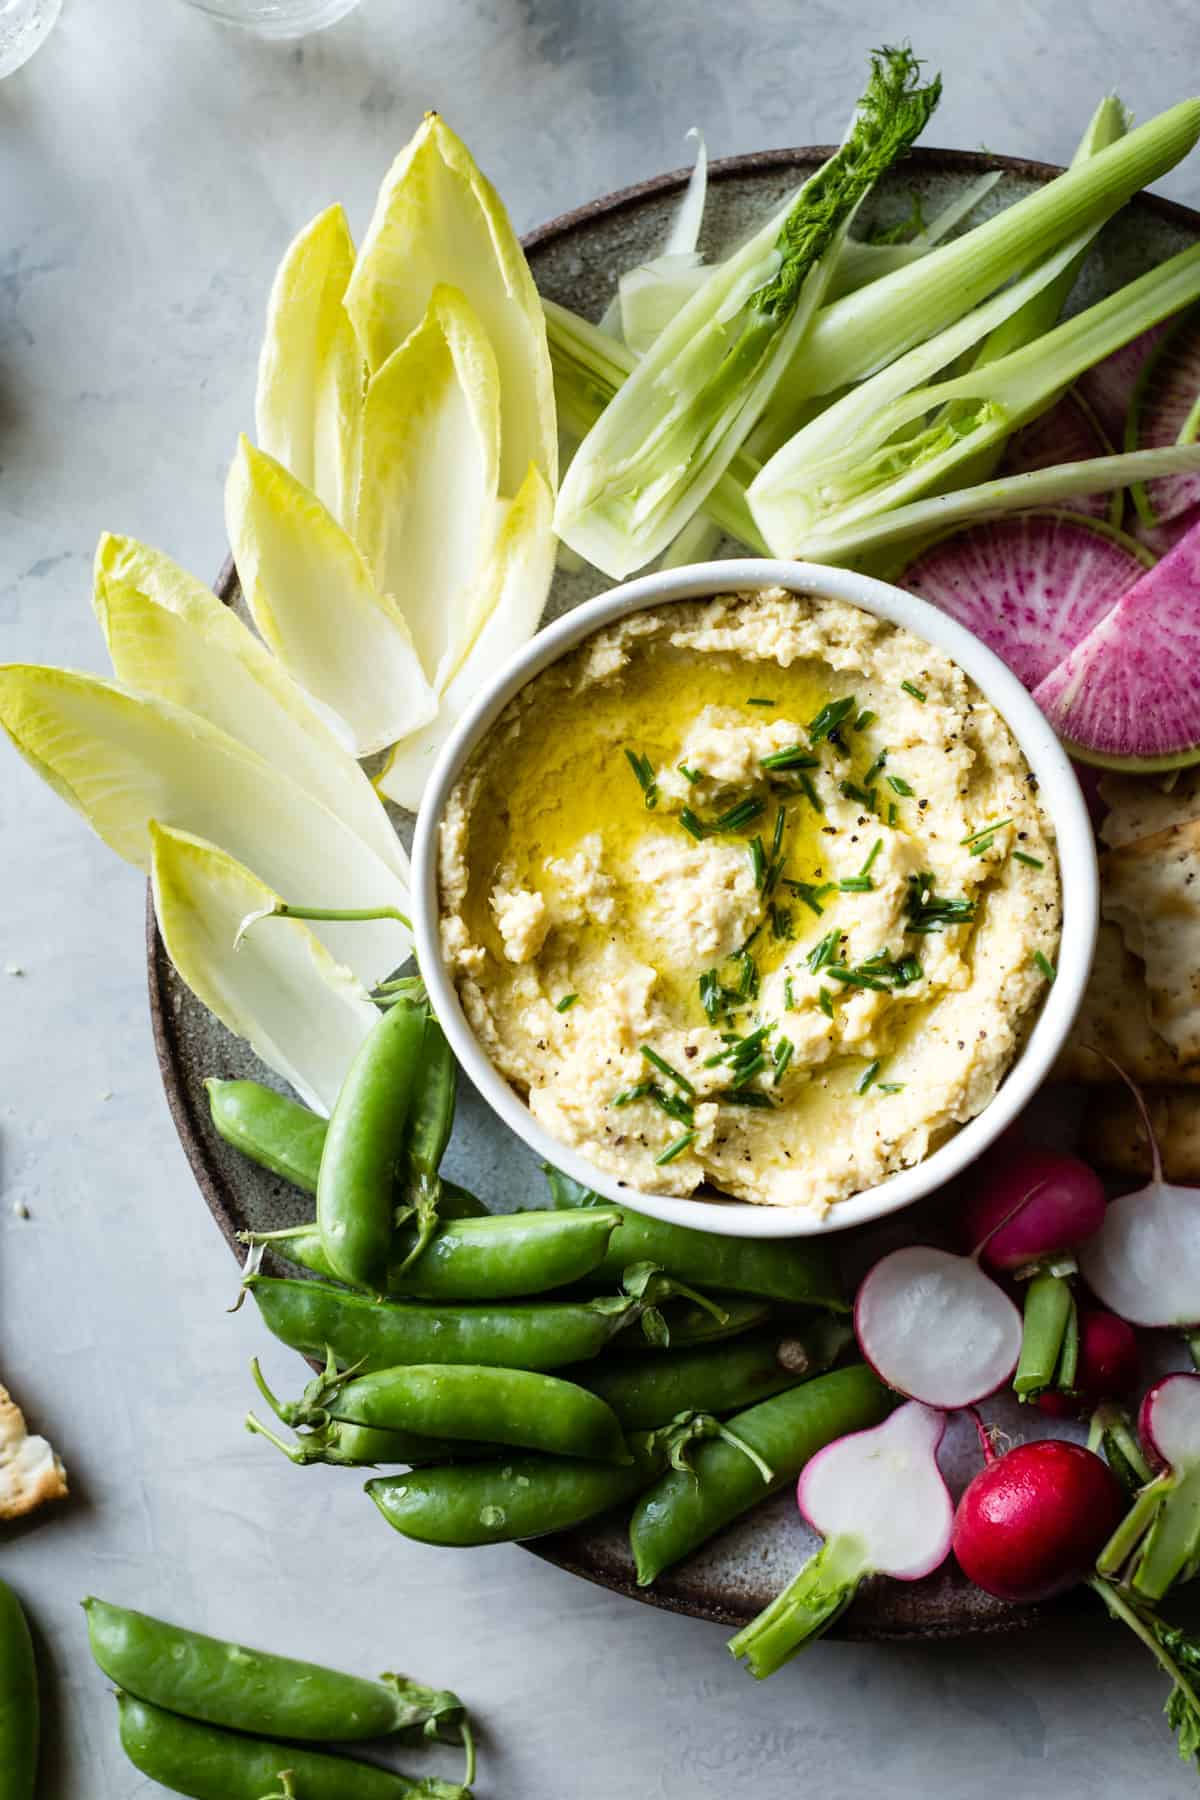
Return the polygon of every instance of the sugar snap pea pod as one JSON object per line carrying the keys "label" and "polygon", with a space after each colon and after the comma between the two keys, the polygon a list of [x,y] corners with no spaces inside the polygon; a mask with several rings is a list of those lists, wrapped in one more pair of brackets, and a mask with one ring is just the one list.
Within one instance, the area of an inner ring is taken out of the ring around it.
{"label": "sugar snap pea pod", "polygon": [[296,1800],[470,1800],[468,1788],[432,1778],[415,1780],[391,1770],[314,1750],[287,1745],[188,1719],[123,1692],[118,1694],[121,1744],[129,1761],[142,1773],[173,1792],[199,1800],[265,1800],[288,1793],[282,1777],[289,1777]]}
{"label": "sugar snap pea pod", "polygon": [[718,1414],[738,1411],[827,1370],[854,1339],[847,1322],[820,1316],[785,1330],[760,1331],[736,1341],[678,1351],[667,1356],[649,1354],[582,1366],[574,1377],[608,1402],[627,1431],[654,1429],[686,1410]]}
{"label": "sugar snap pea pod", "polygon": [[39,1693],[33,1647],[26,1618],[13,1591],[0,1581],[0,1800],[33,1800],[36,1783],[39,1745]]}
{"label": "sugar snap pea pod", "polygon": [[310,1383],[301,1401],[279,1407],[280,1416],[291,1426],[320,1428],[332,1418],[376,1428],[531,1449],[550,1455],[623,1463],[630,1457],[619,1423],[608,1404],[585,1388],[548,1374],[479,1365],[425,1363],[344,1376],[327,1372]]}
{"label": "sugar snap pea pod", "polygon": [[439,1167],[452,1131],[457,1092],[457,1066],[439,1022],[426,1007],[419,1070],[412,1099],[405,1137],[402,1179],[403,1196],[394,1216],[396,1224],[412,1223],[411,1241],[399,1261],[401,1273],[422,1255],[439,1229],[441,1185]]}
{"label": "sugar snap pea pod", "polygon": [[[366,1490],[389,1523],[403,1535],[434,1546],[467,1547],[528,1539],[571,1528],[633,1499],[671,1465],[684,1472],[690,1465],[691,1446],[727,1430],[707,1415],[683,1414],[658,1431],[634,1434],[628,1441],[630,1462],[614,1466],[550,1456],[525,1456],[465,1467],[430,1468],[395,1477],[380,1477],[366,1483]],[[732,1453],[738,1454],[738,1443],[729,1444]]]}
{"label": "sugar snap pea pod", "polygon": [[[612,1236],[607,1257],[589,1279],[612,1279],[613,1270],[641,1260],[652,1260],[676,1279],[704,1287],[791,1303],[824,1306],[837,1311],[849,1311],[833,1254],[825,1242],[811,1239],[781,1242],[741,1239],[680,1226],[624,1211],[622,1225]],[[545,1164],[544,1169],[555,1207],[572,1208],[605,1202],[561,1172]]]}
{"label": "sugar snap pea pod", "polygon": [[525,1303],[437,1306],[414,1302],[377,1301],[309,1280],[293,1281],[250,1275],[243,1282],[257,1303],[267,1328],[281,1341],[306,1355],[324,1357],[329,1349],[342,1367],[368,1371],[415,1363],[465,1363],[543,1371],[594,1358],[617,1332],[643,1320],[656,1324],[660,1304],[674,1289],[660,1276],[647,1276],[638,1293],[581,1301],[533,1301]]}
{"label": "sugar snap pea pod", "polygon": [[[715,1293],[706,1298],[718,1308],[717,1312],[688,1303],[666,1304],[660,1309],[666,1328],[666,1335],[648,1336],[651,1349],[674,1351],[733,1338],[769,1321],[772,1309],[769,1302]],[[643,1353],[648,1344],[631,1332],[627,1336],[615,1338],[611,1347],[613,1353]]]}
{"label": "sugar snap pea pod", "polygon": [[[344,1467],[383,1466],[394,1464],[413,1466],[501,1454],[497,1448],[489,1444],[422,1436],[412,1431],[379,1428],[333,1418],[315,1429],[307,1429],[289,1444],[250,1412],[244,1421],[250,1431],[267,1439],[299,1467],[317,1463]],[[275,1417],[286,1423],[292,1410],[274,1395],[254,1358],[250,1366],[257,1387]],[[326,1377],[332,1379],[337,1373],[336,1363],[327,1364]]]}
{"label": "sugar snap pea pod", "polygon": [[103,1672],[124,1692],[169,1711],[210,1725],[308,1742],[334,1742],[393,1736],[430,1738],[441,1728],[458,1734],[466,1715],[459,1697],[392,1673],[371,1681],[313,1663],[262,1652],[169,1624],[146,1614],[90,1597],[83,1602],[93,1657]]}
{"label": "sugar snap pea pod", "polygon": [[682,1559],[764,1497],[796,1479],[808,1459],[830,1441],[882,1421],[894,1400],[867,1365],[859,1363],[818,1377],[738,1413],[728,1422],[732,1431],[762,1457],[775,1473],[766,1485],[747,1461],[724,1442],[705,1443],[696,1453],[694,1477],[669,1470],[641,1498],[631,1519],[630,1536],[640,1586],[649,1585],[661,1571]]}
{"label": "sugar snap pea pod", "polygon": [[[447,1218],[445,1198],[440,1208],[444,1222],[424,1252],[414,1261],[407,1249],[390,1264],[386,1289],[388,1296],[446,1300],[498,1300],[527,1297],[578,1282],[604,1258],[609,1238],[621,1219],[619,1210],[609,1207],[572,1212],[540,1211],[454,1220]],[[323,1251],[319,1233],[314,1224],[276,1232],[243,1234],[242,1242],[265,1245],[289,1261],[326,1277],[334,1273]]]}

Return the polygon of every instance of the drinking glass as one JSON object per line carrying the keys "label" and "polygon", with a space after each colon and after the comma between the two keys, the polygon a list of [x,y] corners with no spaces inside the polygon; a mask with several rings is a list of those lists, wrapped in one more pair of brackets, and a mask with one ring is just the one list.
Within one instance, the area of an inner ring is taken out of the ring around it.
{"label": "drinking glass", "polygon": [[296,38],[327,28],[353,10],[359,0],[186,0],[192,5],[211,16],[263,38]]}
{"label": "drinking glass", "polygon": [[62,0],[0,0],[0,78],[13,73],[31,57],[48,35],[61,12]]}

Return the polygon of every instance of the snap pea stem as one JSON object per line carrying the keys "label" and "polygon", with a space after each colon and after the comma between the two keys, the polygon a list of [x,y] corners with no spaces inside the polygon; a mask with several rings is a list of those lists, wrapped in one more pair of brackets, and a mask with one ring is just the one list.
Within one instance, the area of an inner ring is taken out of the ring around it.
{"label": "snap pea stem", "polygon": [[248,932],[259,921],[273,917],[291,918],[308,921],[340,922],[349,923],[392,919],[411,932],[412,926],[410,917],[393,906],[353,909],[335,909],[308,907],[277,900],[271,904],[248,913],[240,923],[234,939],[234,950],[239,949]]}

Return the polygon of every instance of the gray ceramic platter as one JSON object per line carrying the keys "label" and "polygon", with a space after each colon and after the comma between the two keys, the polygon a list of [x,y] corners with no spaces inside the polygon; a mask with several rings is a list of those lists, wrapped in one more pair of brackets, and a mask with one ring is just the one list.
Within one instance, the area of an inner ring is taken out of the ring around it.
{"label": "gray ceramic platter", "polygon": [[[228,1034],[180,983],[166,957],[148,912],[148,965],[153,1030],[169,1106],[190,1164],[217,1224],[236,1253],[238,1231],[280,1228],[312,1215],[305,1196],[244,1160],[217,1137],[208,1118],[203,1078],[249,1076],[279,1085],[242,1042]],[[637,1590],[621,1521],[605,1521],[530,1547],[557,1565],[628,1596],[730,1625],[747,1621],[790,1577],[815,1542],[786,1493],[758,1508],[648,1592]],[[525,243],[540,291],[591,318],[598,318],[613,291],[617,274],[660,249],[687,178],[683,170],[603,198],[534,232]],[[879,1581],[867,1587],[840,1627],[848,1635],[879,1638],[932,1638],[1017,1629],[1036,1620],[1038,1611],[1013,1609],[973,1589],[950,1567],[913,1585]],[[923,148],[884,180],[857,223],[859,234],[907,215],[915,192],[928,218],[989,169],[1004,177],[973,217],[977,219],[1030,192],[1061,171],[1048,164]],[[542,1204],[545,1187],[532,1154],[501,1125],[464,1081],[445,1173],[476,1191],[495,1211]],[[827,152],[822,147],[768,152],[715,163],[711,166],[703,249],[716,256],[769,215]],[[1143,195],[1106,229],[1094,247],[1073,301],[1085,304],[1197,240],[1200,213]],[[850,1270],[880,1250],[920,1235],[920,1214],[911,1211],[883,1226],[842,1239]],[[978,1453],[968,1420],[952,1421],[942,1461],[956,1493],[977,1467]],[[564,612],[607,585],[593,570],[557,575],[549,615]],[[984,1407],[989,1418],[1014,1435],[1049,1435],[1050,1422],[1001,1398]],[[1038,1102],[1054,1132],[1069,1135],[1073,1097],[1054,1089]],[[235,571],[227,564],[216,590],[232,605],[238,601]],[[406,839],[410,821],[396,817]]]}

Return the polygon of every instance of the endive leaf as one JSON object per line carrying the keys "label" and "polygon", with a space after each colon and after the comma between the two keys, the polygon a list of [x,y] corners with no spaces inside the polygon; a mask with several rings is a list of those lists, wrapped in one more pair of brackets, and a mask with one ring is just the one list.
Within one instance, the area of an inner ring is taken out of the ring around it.
{"label": "endive leaf", "polygon": [[357,452],[365,371],[357,340],[343,301],[356,254],[343,208],[337,203],[319,215],[292,241],[278,269],[269,300],[265,333],[259,361],[256,400],[256,428],[259,447],[281,463],[343,523],[349,524],[357,478]]}
{"label": "endive leaf", "polygon": [[430,113],[386,175],[344,300],[371,372],[375,373],[422,320],[435,285],[448,282],[461,290],[480,320],[497,358],[503,399],[501,489],[507,497],[516,493],[532,460],[553,487],[557,479],[557,442],[551,373],[543,318],[532,276],[503,204],[462,143],[437,114]]}
{"label": "endive leaf", "polygon": [[424,669],[436,691],[443,690],[479,630],[486,598],[479,586],[499,521],[500,386],[495,356],[473,310],[458,290],[440,285],[434,289],[425,319],[372,377],[365,404],[361,480],[354,534],[371,567],[377,587],[400,602]]}
{"label": "endive leaf", "polygon": [[438,753],[483,683],[537,628],[554,572],[556,544],[552,528],[553,496],[538,469],[532,465],[498,536],[489,572],[490,603],[484,624],[459,671],[444,692],[436,720],[424,730],[397,744],[376,784],[381,792],[404,807],[415,810]]}
{"label": "endive leaf", "polygon": [[232,609],[167,556],[136,540],[103,534],[95,558],[94,604],[117,679],[130,687],[195,711],[266,759],[354,829],[403,882],[408,882],[408,858],[367,776],[330,727],[318,716],[302,691]]}
{"label": "endive leaf", "polygon": [[364,756],[385,747],[431,718],[437,704],[423,673],[407,626],[394,602],[375,587],[362,552],[312,492],[243,436],[230,469],[225,494],[226,523],[246,603],[263,638],[297,682],[345,723],[355,755]]}
{"label": "endive leaf", "polygon": [[[292,903],[328,908],[407,907],[407,887],[346,823],[265,760],[195,713],[87,674],[35,665],[0,665],[0,723],[24,758],[118,855],[141,869],[149,868],[151,820],[204,837],[255,869],[261,879]],[[323,923],[316,928],[321,940],[365,982],[375,982],[400,964],[409,953],[409,933],[392,919],[355,924]]]}
{"label": "endive leaf", "polygon": [[290,917],[265,920],[233,949],[240,923],[249,913],[270,907],[279,897],[236,859],[204,839],[150,821],[152,896],[161,935],[176,972],[201,1002],[234,1034],[246,1040],[265,1064],[289,1082],[307,1104],[328,1115],[349,1065],[378,1015],[365,989],[347,967],[337,962],[307,925]]}

